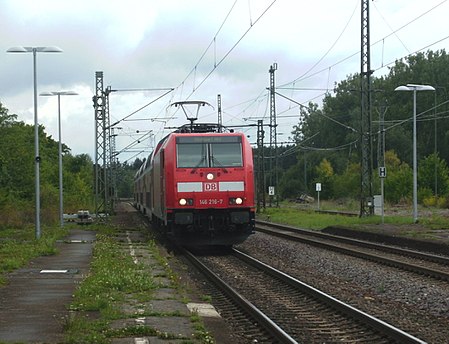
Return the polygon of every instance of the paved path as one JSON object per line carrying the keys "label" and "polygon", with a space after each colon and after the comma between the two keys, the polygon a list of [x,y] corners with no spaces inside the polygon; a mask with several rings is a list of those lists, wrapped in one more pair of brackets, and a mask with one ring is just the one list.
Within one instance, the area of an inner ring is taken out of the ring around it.
{"label": "paved path", "polygon": [[8,275],[8,284],[0,289],[0,342],[54,343],[62,342],[63,338],[63,327],[68,316],[67,306],[71,303],[73,294],[77,284],[88,271],[92,255],[92,244],[95,239],[95,232],[78,229],[73,229],[65,240],[57,245],[60,254],[35,258],[27,267],[15,271]]}

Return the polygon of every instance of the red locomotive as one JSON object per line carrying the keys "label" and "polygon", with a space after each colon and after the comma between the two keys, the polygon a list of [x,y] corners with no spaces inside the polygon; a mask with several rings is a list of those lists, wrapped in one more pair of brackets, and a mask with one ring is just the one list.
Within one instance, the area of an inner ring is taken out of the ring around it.
{"label": "red locomotive", "polygon": [[252,149],[244,134],[231,132],[222,133],[218,125],[212,124],[194,124],[191,119],[191,124],[182,127],[162,139],[136,174],[135,183],[135,201],[137,208],[151,219],[153,225],[164,231],[177,242],[184,245],[221,245],[228,246],[242,242],[254,231],[255,221],[254,178]]}

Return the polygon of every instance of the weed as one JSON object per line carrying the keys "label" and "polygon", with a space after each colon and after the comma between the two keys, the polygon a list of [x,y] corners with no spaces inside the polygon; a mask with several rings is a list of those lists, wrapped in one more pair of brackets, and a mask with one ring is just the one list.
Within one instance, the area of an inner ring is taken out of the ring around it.
{"label": "weed", "polygon": [[201,298],[202,301],[210,303],[212,302],[212,296],[208,295],[203,295]]}

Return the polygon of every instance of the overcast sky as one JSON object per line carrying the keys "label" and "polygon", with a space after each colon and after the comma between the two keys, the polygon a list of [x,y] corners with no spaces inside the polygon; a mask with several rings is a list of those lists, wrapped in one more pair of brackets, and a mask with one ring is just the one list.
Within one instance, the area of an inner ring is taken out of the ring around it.
{"label": "overcast sky", "polygon": [[[62,140],[76,154],[87,153],[93,157],[95,148],[95,128],[92,98],[95,92],[95,71],[104,71],[104,85],[118,91],[110,95],[110,123],[118,122],[116,148],[120,162],[148,155],[153,144],[169,132],[167,128],[185,123],[185,116],[168,104],[183,100],[205,100],[213,106],[201,110],[199,121],[217,122],[217,95],[221,94],[224,125],[249,125],[263,118],[269,124],[268,99],[269,67],[277,62],[276,85],[285,87],[278,92],[303,104],[313,101],[319,103],[324,93],[349,75],[360,72],[360,42],[361,0],[317,0],[311,1],[289,0],[129,0],[125,1],[105,0],[0,0],[0,102],[22,121],[33,124],[33,73],[32,54],[5,53],[8,48],[16,46],[59,46],[64,53],[37,53],[38,93],[52,91],[76,91],[79,95],[61,97]],[[417,51],[447,49],[449,33],[447,19],[449,4],[447,0],[370,0],[371,66],[376,77],[386,74],[394,61]],[[299,118],[298,106],[278,97],[277,102],[279,141],[287,141]],[[39,123],[45,126],[47,133],[57,140],[57,97],[38,97]],[[257,137],[254,128],[243,129],[254,143]],[[166,88],[174,89],[162,98]]]}

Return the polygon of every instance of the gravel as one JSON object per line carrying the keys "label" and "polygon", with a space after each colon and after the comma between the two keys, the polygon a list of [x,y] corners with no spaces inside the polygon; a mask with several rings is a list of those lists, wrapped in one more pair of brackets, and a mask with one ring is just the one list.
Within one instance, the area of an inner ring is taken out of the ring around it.
{"label": "gravel", "polygon": [[449,337],[449,283],[417,275],[342,254],[274,237],[261,233],[257,233],[236,247],[281,270],[335,297],[408,332],[429,343],[446,343]]}

